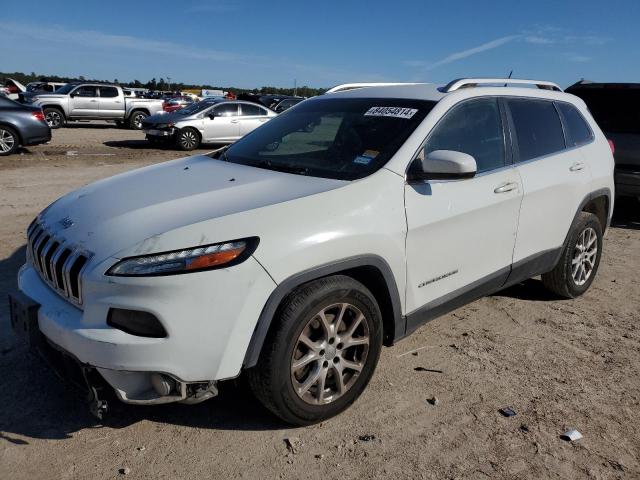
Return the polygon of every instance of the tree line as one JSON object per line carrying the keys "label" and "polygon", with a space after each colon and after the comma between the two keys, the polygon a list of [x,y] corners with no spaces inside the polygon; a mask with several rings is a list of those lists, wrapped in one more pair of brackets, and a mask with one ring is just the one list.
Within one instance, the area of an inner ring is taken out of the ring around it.
{"label": "tree line", "polygon": [[145,83],[136,79],[131,82],[121,82],[117,78],[112,81],[86,78],[84,76],[72,77],[67,77],[55,75],[44,75],[33,72],[29,74],[21,72],[0,72],[0,79],[12,78],[23,84],[40,81],[68,83],[73,82],[104,82],[117,84],[123,87],[138,88],[146,88],[152,90],[168,91],[187,90],[215,89],[240,93],[269,94],[292,95],[295,93],[300,96],[309,97],[324,93],[325,88],[314,88],[306,86],[297,87],[297,89],[268,86],[264,86],[260,88],[248,89],[229,86],[221,87],[208,84],[201,85],[193,84],[187,84],[180,82],[169,82],[163,78],[156,79],[155,77]]}

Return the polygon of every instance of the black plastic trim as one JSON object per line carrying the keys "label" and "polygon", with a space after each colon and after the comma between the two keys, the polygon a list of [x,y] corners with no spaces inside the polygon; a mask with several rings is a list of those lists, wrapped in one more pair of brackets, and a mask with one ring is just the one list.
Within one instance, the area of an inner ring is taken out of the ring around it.
{"label": "black plastic trim", "polygon": [[402,315],[399,291],[390,267],[382,257],[373,254],[352,257],[316,267],[294,275],[281,282],[272,293],[264,306],[260,315],[245,356],[243,364],[244,368],[249,368],[256,365],[263,345],[278,307],[287,294],[303,284],[317,279],[343,271],[360,267],[373,267],[379,270],[384,278],[392,305],[394,324],[393,341],[403,337],[405,333],[405,319]]}

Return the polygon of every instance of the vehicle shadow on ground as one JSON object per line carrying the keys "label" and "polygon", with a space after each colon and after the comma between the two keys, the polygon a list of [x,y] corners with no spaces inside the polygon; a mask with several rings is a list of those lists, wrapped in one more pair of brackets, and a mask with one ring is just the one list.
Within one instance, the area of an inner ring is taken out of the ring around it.
{"label": "vehicle shadow on ground", "polygon": [[118,148],[141,149],[150,149],[173,150],[179,153],[190,154],[213,151],[224,146],[224,144],[204,144],[198,149],[191,151],[182,151],[176,148],[173,143],[163,144],[153,144],[144,139],[142,140],[122,140],[106,141],[102,144],[109,147]]}
{"label": "vehicle shadow on ground", "polygon": [[72,434],[87,428],[125,428],[142,420],[198,428],[257,431],[290,428],[267,411],[252,395],[244,380],[230,381],[220,384],[220,395],[206,402],[196,405],[171,404],[159,406],[134,406],[121,403],[115,397],[109,398],[110,412],[101,424],[90,414],[82,393],[58,379],[46,363],[37,355],[30,352],[25,344],[14,335],[10,328],[7,295],[17,287],[17,273],[25,258],[25,245],[0,261],[0,367],[1,386],[0,395],[0,439],[17,445],[29,444],[29,438],[46,439],[60,439],[71,438]]}
{"label": "vehicle shadow on ground", "polygon": [[74,122],[70,122],[65,124],[63,128],[76,129],[115,129],[119,130],[125,128],[119,126],[114,123],[96,123]]}
{"label": "vehicle shadow on ground", "polygon": [[640,202],[638,199],[625,197],[616,200],[611,226],[615,228],[619,228],[636,230],[640,230]]}

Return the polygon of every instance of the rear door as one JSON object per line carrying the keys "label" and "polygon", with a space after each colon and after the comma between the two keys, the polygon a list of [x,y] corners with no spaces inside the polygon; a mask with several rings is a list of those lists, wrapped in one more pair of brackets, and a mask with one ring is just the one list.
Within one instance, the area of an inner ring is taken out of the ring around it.
{"label": "rear door", "polygon": [[213,143],[220,142],[231,142],[237,140],[240,135],[240,127],[238,118],[239,112],[239,105],[235,102],[229,102],[220,104],[209,110],[203,119],[203,137],[205,142]]}
{"label": "rear door", "polygon": [[250,132],[264,123],[268,121],[268,113],[266,109],[258,105],[246,103],[241,103],[240,106],[241,110],[240,123],[240,136],[243,136]]}
{"label": "rear door", "polygon": [[99,100],[100,116],[104,118],[122,118],[124,115],[124,103],[123,96],[120,96],[118,89],[112,86],[99,86],[99,93],[100,97]]}
{"label": "rear door", "polygon": [[424,316],[453,301],[480,295],[503,284],[510,270],[522,192],[520,178],[512,163],[504,128],[506,117],[497,98],[476,98],[459,103],[443,116],[426,140],[426,151],[451,150],[467,153],[475,158],[478,170],[475,178],[459,180],[431,180],[405,185],[405,200],[408,230],[406,246],[407,264],[407,294],[406,303],[409,314],[407,329],[412,330],[425,320]]}
{"label": "rear door", "polygon": [[72,117],[99,117],[99,102],[98,87],[94,85],[81,85],[70,94],[70,113]]}
{"label": "rear door", "polygon": [[561,119],[556,105],[551,100],[517,98],[511,98],[506,101],[509,110],[514,132],[513,138],[518,170],[522,179],[524,193],[520,215],[517,240],[514,252],[514,265],[532,260],[537,257],[546,258],[550,261],[555,258],[554,253],[561,248],[582,200],[590,189],[591,177],[588,164],[584,160],[578,147],[570,145],[567,147]]}

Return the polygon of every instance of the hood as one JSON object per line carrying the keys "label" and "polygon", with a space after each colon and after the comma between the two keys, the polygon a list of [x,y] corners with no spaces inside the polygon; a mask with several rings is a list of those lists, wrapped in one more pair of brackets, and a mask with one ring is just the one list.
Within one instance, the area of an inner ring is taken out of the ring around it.
{"label": "hood", "polygon": [[163,124],[172,122],[175,123],[188,119],[192,119],[194,115],[189,115],[179,114],[175,112],[166,112],[155,114],[150,116],[145,119],[144,123],[149,124]]}
{"label": "hood", "polygon": [[[64,196],[45,209],[40,216],[49,231],[73,245],[80,246],[95,254],[98,261],[144,243],[144,253],[153,253],[154,239],[166,232],[190,225],[319,193],[337,188],[350,182],[290,174],[225,162],[200,155],[146,167],[96,182]],[[206,232],[195,245],[182,245],[177,248],[184,248],[227,240],[224,232]]]}

